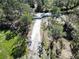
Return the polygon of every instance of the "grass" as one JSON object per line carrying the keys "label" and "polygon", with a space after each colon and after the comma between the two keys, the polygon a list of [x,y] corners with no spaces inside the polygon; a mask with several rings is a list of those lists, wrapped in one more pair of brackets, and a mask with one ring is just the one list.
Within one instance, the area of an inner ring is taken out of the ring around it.
{"label": "grass", "polygon": [[18,39],[18,36],[17,35],[12,38],[8,40],[6,40],[6,37],[7,33],[13,33],[11,31],[7,31],[7,32],[2,31],[1,33],[0,31],[0,59],[13,59],[11,55],[13,47],[17,46],[13,44],[17,43]]}

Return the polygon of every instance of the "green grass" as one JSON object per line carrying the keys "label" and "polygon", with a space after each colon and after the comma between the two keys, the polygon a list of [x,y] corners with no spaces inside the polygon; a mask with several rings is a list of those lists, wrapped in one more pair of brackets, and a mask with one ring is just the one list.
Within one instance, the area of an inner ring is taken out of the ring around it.
{"label": "green grass", "polygon": [[6,35],[11,33],[14,34],[10,31],[6,31],[8,32],[1,31],[3,32],[0,32],[0,59],[13,59],[12,56],[9,55],[12,53],[12,50],[15,45],[14,45],[18,40],[18,36],[17,35],[12,38],[8,40],[6,39]]}

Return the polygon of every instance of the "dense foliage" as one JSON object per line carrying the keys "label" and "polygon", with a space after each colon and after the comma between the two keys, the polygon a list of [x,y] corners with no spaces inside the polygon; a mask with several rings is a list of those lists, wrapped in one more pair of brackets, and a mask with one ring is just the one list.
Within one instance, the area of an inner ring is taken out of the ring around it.
{"label": "dense foliage", "polygon": [[[44,27],[46,26],[43,27],[46,32],[43,36],[44,36],[42,44],[42,48],[41,46],[39,53],[40,51],[40,56],[42,59],[46,59],[44,58],[44,54],[47,53],[45,54],[51,58],[49,59],[55,59],[56,57],[57,56],[53,54],[53,43],[54,45],[53,40],[58,41],[58,39],[65,38],[65,39],[70,41],[71,43],[71,48],[73,55],[75,59],[79,59],[79,0],[0,0],[0,59],[16,59],[21,57],[25,55],[23,54],[27,55],[27,50],[28,52],[27,45],[27,35],[29,31],[29,26],[32,22],[32,17],[31,12],[33,12],[32,8],[37,8],[33,11],[38,12],[50,12],[56,17],[52,17],[52,21],[51,18],[48,22],[48,25],[45,29]],[[65,20],[65,24],[61,24],[54,20],[54,18],[57,19],[59,15],[60,16],[61,16],[63,15],[67,16],[67,19]],[[50,40],[46,37],[46,34],[52,39]],[[44,48],[45,50],[46,52],[44,52]]]}
{"label": "dense foliage", "polygon": [[[32,17],[30,13],[30,6],[23,1],[25,0],[0,0],[0,59],[13,59],[14,57],[14,59],[22,57],[26,52],[27,48],[26,40],[27,42],[26,38],[27,40],[27,35],[29,30],[29,25],[32,21]],[[26,36],[26,37],[24,36],[25,34]]]}
{"label": "dense foliage", "polygon": [[9,31],[5,32],[6,31],[0,31],[0,59],[12,59],[12,56],[16,59],[17,57],[21,57],[24,53],[26,48],[25,47],[25,42],[24,44],[25,40],[25,39],[20,37],[19,35],[14,33],[14,32]]}
{"label": "dense foliage", "polygon": [[73,10],[77,7],[79,6],[79,0],[29,0],[29,3],[32,4],[30,5],[34,7],[35,2],[36,3],[38,7],[37,6],[37,10],[41,12],[42,11],[53,11],[53,9],[57,9],[58,11],[67,12],[71,12],[71,10]]}

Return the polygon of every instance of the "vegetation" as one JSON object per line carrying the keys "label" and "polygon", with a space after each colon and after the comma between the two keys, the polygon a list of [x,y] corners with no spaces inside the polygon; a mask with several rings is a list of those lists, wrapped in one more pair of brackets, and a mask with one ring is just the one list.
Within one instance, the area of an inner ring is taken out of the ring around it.
{"label": "vegetation", "polygon": [[[15,59],[20,58],[25,55],[27,56],[28,55],[27,40],[27,36],[29,31],[29,27],[32,22],[32,16],[33,18],[32,14],[33,10],[32,10],[34,7],[36,13],[37,12],[51,12],[53,15],[53,17],[47,21],[48,23],[47,27],[44,23],[43,30],[45,33],[43,35],[43,39],[42,43],[41,52],[39,51],[41,53],[40,57],[43,59],[45,59],[44,53],[45,54],[46,52],[46,56],[49,56],[50,58],[51,59],[55,59],[57,54],[53,53],[55,51],[53,50],[54,42],[55,40],[56,42],[60,39],[63,38],[67,40],[71,43],[71,47],[72,53],[75,59],[79,59],[79,0],[0,0],[0,59]],[[56,22],[57,17],[58,19],[63,17],[63,14],[66,18],[66,21],[65,19],[64,24],[60,24],[57,20]],[[36,10],[35,8],[35,4],[37,5]],[[61,45],[63,44],[62,42]]]}
{"label": "vegetation", "polygon": [[48,29],[49,27],[49,36],[52,36],[53,39],[58,39],[64,36],[65,34],[63,31],[63,25],[54,20],[51,20],[51,25],[49,25]]}
{"label": "vegetation", "polygon": [[[0,31],[0,59],[14,59],[12,58],[17,59],[15,58],[20,57],[25,53],[26,46],[25,48],[25,42],[24,44],[25,40],[25,39],[20,37],[19,35],[14,33],[14,32],[9,31],[5,32],[6,31]],[[12,56],[13,56],[14,57],[12,57]]]}
{"label": "vegetation", "polygon": [[[78,27],[79,23],[78,21],[79,21],[77,17],[75,19],[71,19],[71,21],[74,25],[75,28],[74,29],[71,33],[72,38],[73,38],[71,46],[73,55],[74,55],[75,59],[78,59],[79,57],[79,51],[78,53],[79,49],[79,25]],[[73,18],[72,16],[71,18]]]}
{"label": "vegetation", "polygon": [[[40,9],[41,11],[52,11],[53,9],[55,10],[57,8],[57,10],[61,11],[63,13],[63,12],[69,13],[72,12],[72,10],[74,10],[75,8],[79,6],[79,0],[39,0],[39,1],[37,0],[36,1],[33,0],[30,0],[31,3],[32,3],[32,6],[34,6],[35,3],[34,2],[36,2],[38,6],[37,8],[39,12]],[[57,7],[55,8],[55,7]],[[55,9],[54,8],[55,8]]]}
{"label": "vegetation", "polygon": [[[22,57],[23,55],[27,53],[26,49],[27,51],[27,47],[26,40],[27,42],[26,38],[27,39],[27,35],[29,30],[29,26],[32,21],[32,17],[30,13],[30,6],[27,4],[23,2],[25,1],[19,0],[0,0],[0,59],[14,59]],[[24,36],[25,34],[26,36],[26,37]]]}

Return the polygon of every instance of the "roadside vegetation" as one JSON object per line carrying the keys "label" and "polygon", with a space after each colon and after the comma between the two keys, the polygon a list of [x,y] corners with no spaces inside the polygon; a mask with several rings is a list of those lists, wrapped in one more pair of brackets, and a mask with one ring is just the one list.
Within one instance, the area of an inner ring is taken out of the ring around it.
{"label": "roadside vegetation", "polygon": [[30,13],[30,6],[27,4],[22,0],[0,0],[0,59],[15,59],[20,58],[25,55],[27,55],[27,49],[28,51],[27,46],[26,42],[27,44],[27,36],[29,29],[29,25],[30,25],[32,21],[32,17]]}
{"label": "roadside vegetation", "polygon": [[[27,37],[29,31],[29,27],[32,22],[32,18],[33,16],[31,14],[33,11],[33,8],[35,8],[35,2],[37,6],[35,10],[34,11],[37,12],[50,12],[54,15],[50,18],[48,18],[47,23],[48,24],[45,24],[46,22],[42,25],[43,33],[43,39],[41,45],[42,43],[42,50],[44,51],[41,51],[41,58],[44,59],[45,59],[46,55],[48,57],[50,57],[50,59],[54,59],[58,57],[60,53],[60,51],[59,50],[55,50],[57,51],[55,54],[54,47],[55,43],[60,42],[61,46],[63,45],[62,41],[60,40],[63,38],[71,43],[70,46],[72,53],[74,58],[72,59],[79,59],[79,0],[0,0],[0,59],[15,59],[20,58],[25,55],[26,55],[26,58],[28,54],[27,41],[28,40]],[[66,20],[62,19],[64,20],[64,24],[61,24],[55,20],[58,19],[62,16],[62,15],[67,16]],[[58,56],[57,54],[58,52]]]}

